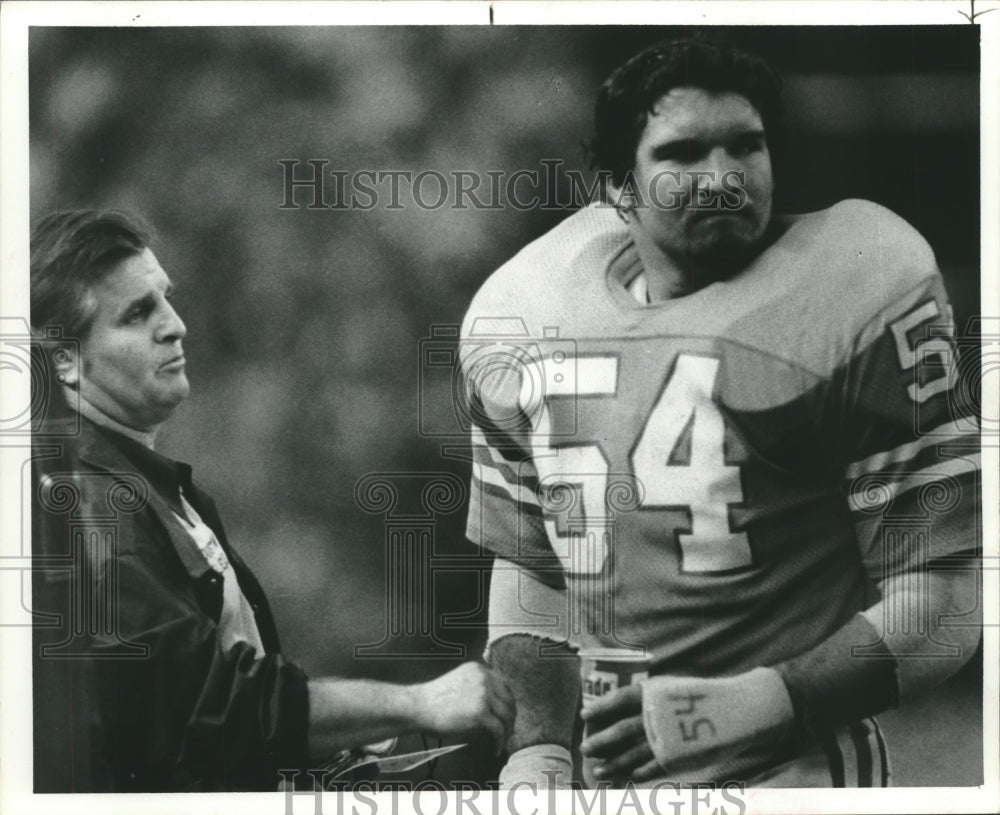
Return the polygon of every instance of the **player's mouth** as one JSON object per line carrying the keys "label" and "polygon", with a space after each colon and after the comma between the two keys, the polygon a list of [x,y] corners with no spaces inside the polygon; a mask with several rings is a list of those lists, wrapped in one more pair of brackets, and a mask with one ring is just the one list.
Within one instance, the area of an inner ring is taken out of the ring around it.
{"label": "player's mouth", "polygon": [[710,231],[721,230],[727,233],[731,231],[741,232],[745,227],[747,220],[746,214],[738,212],[720,210],[718,211],[698,211],[692,212],[689,222],[689,229],[693,231],[712,230]]}
{"label": "player's mouth", "polygon": [[739,213],[721,210],[714,210],[712,211],[693,211],[692,216],[693,222],[698,223],[714,222],[724,220],[735,220],[741,217]]}
{"label": "player's mouth", "polygon": [[721,219],[742,219],[751,215],[749,208],[745,206],[737,208],[731,208],[718,206],[716,207],[693,207],[688,210],[690,216],[693,221],[705,221]]}

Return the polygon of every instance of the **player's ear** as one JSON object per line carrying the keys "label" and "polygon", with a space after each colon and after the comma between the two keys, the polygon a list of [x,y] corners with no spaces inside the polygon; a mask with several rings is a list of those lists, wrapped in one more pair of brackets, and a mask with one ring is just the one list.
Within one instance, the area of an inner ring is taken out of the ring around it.
{"label": "player's ear", "polygon": [[626,223],[630,222],[632,212],[638,207],[643,206],[643,200],[639,186],[633,172],[629,170],[626,174],[621,185],[616,184],[610,176],[607,182],[607,200],[615,209],[620,218]]}
{"label": "player's ear", "polygon": [[79,346],[71,343],[65,343],[56,348],[52,354],[53,363],[56,373],[57,381],[70,387],[74,388],[78,387],[81,373],[80,368],[81,363]]}

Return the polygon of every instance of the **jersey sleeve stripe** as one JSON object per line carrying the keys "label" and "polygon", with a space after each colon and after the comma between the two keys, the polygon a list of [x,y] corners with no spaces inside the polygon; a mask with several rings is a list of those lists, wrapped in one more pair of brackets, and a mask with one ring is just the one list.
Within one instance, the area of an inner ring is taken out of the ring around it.
{"label": "jersey sleeve stripe", "polygon": [[480,427],[472,427],[471,439],[476,448],[490,451],[488,456],[499,465],[503,465],[509,462],[514,464],[526,458],[522,447],[513,442],[506,437],[498,438],[492,433],[489,438]]}
{"label": "jersey sleeve stripe", "polygon": [[522,485],[532,494],[537,493],[538,479],[534,466],[526,459],[522,448],[497,448],[487,444],[481,435],[477,436],[474,430],[473,441],[477,444],[473,449],[473,462],[481,467],[493,470],[509,484],[513,486]]}
{"label": "jersey sleeve stripe", "polygon": [[[507,499],[526,508],[533,507],[540,512],[541,508],[535,492],[527,487],[517,483],[511,483],[496,468],[483,464],[474,467],[473,476],[479,487],[490,493]],[[486,489],[490,486],[494,489]]]}
{"label": "jersey sleeve stripe", "polygon": [[879,472],[890,466],[894,467],[904,465],[925,449],[933,445],[957,441],[967,441],[973,432],[978,436],[978,428],[974,427],[971,421],[959,420],[945,423],[914,441],[903,444],[892,450],[880,452],[851,464],[846,468],[846,476],[850,481],[862,476]]}
{"label": "jersey sleeve stripe", "polygon": [[965,457],[940,461],[922,470],[902,473],[883,473],[874,475],[852,493],[848,499],[851,510],[857,512],[872,512],[886,506],[899,496],[909,491],[941,480],[946,477],[953,478],[967,474],[977,473],[980,467],[980,454],[976,452]]}

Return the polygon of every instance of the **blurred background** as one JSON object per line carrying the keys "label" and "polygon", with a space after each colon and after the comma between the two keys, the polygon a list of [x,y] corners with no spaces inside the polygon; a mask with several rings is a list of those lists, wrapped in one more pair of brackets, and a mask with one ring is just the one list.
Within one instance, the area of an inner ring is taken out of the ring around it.
{"label": "blurred background", "polygon": [[[179,288],[174,302],[188,325],[187,354],[192,396],[160,435],[159,450],[195,465],[196,478],[216,498],[231,539],[254,568],[271,597],[286,651],[314,677],[331,673],[411,681],[453,668],[454,653],[480,654],[487,564],[465,541],[462,490],[469,468],[433,435],[451,422],[451,370],[427,367],[427,341],[458,325],[470,298],[493,269],[571,212],[567,178],[557,178],[556,206],[467,208],[416,206],[403,183],[399,207],[390,207],[388,182],[375,185],[381,196],[374,207],[312,207],[313,192],[299,185],[287,200],[285,160],[299,179],[311,177],[310,160],[325,161],[324,202],[344,204],[331,172],[425,171],[474,173],[485,180],[478,198],[489,202],[488,172],[542,171],[546,159],[592,178],[585,153],[596,90],[611,69],[643,46],[683,31],[650,27],[31,28],[30,41],[31,215],[80,207],[118,207],[141,213],[158,232],[153,249]],[[720,32],[767,57],[785,77],[790,137],[777,174],[779,210],[813,211],[850,196],[871,199],[892,208],[922,232],[936,251],[962,329],[979,310],[979,27],[754,27]],[[899,784],[979,784],[982,776],[978,668],[975,664],[942,690],[887,718]],[[434,536],[429,548],[438,564],[422,594],[388,602],[387,535],[394,529],[420,527]],[[480,744],[441,760],[433,773],[441,781],[495,778],[496,762]],[[388,510],[358,484],[371,473],[387,473],[400,502]],[[454,494],[428,514],[420,492],[437,473],[448,479]],[[422,188],[424,202],[439,198],[432,176]],[[518,189],[522,200],[544,190],[525,181]],[[421,619],[434,627],[436,640],[418,636]],[[434,604],[421,615],[422,596]]]}

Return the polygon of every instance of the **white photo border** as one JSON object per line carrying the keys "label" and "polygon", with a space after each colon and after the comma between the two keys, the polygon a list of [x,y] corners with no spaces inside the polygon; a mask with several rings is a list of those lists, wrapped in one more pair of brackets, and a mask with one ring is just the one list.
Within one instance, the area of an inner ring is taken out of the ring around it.
{"label": "white photo border", "polygon": [[[484,2],[8,2],[0,10],[0,114],[3,123],[0,147],[0,273],[0,315],[28,315],[27,281],[29,220],[28,101],[28,27],[34,25],[87,26],[171,26],[415,24],[524,25],[679,24],[865,25],[970,24],[965,15],[976,13],[982,36],[981,101],[981,300],[983,313],[1000,323],[997,273],[1000,268],[1000,207],[1000,112],[1000,1],[865,2],[788,2],[594,2]],[[983,446],[984,517],[983,526],[987,584],[984,638],[984,763],[987,781],[982,788],[920,788],[853,790],[748,790],[745,799],[749,812],[1000,812],[998,737],[998,598],[996,587],[1000,557],[997,513],[1000,457],[996,446]],[[1,627],[0,717],[0,811],[14,815],[31,812],[115,813],[233,812],[274,815],[287,812],[284,793],[205,795],[33,795],[31,791],[31,725],[30,628]],[[372,802],[328,799],[325,812],[389,812],[397,803],[401,812],[415,811],[409,801],[392,801],[386,793],[370,796]],[[28,507],[2,512],[3,558],[19,556],[22,533],[20,518]],[[6,374],[0,396],[0,410],[5,417],[27,402],[28,382],[12,383]],[[9,508],[21,475],[0,450],[0,505]],[[534,801],[527,796],[517,798],[517,813],[552,812],[547,801]],[[636,808],[621,791],[607,795],[607,809],[617,811]],[[984,415],[997,416],[997,393],[991,388],[983,392]],[[294,812],[314,812],[310,796],[295,796]],[[566,793],[559,793],[557,812],[569,812]],[[448,812],[462,813],[453,796]],[[19,601],[9,595],[0,598],[4,606]],[[716,799],[704,811],[727,802]],[[510,811],[501,797],[500,812]],[[492,811],[484,800],[479,811]],[[437,801],[423,810],[437,811]]]}

